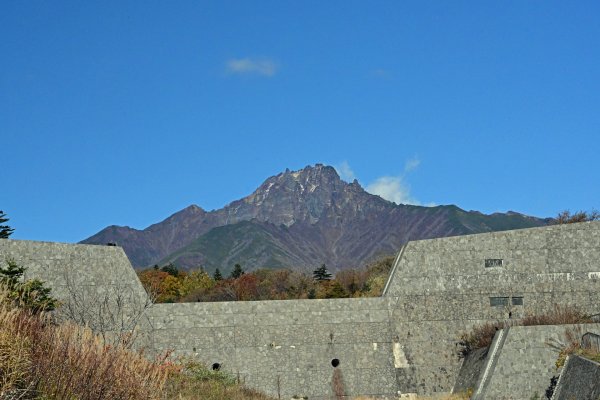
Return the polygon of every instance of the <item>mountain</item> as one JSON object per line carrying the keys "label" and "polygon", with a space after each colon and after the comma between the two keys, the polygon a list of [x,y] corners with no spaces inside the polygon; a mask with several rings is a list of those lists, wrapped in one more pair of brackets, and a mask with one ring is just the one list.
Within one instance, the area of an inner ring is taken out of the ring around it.
{"label": "mountain", "polygon": [[138,230],[127,227],[111,226],[81,242],[91,244],[116,243],[123,247],[135,267],[172,262],[181,267],[186,268],[202,265],[210,272],[218,267],[226,274],[236,262],[248,269],[263,267],[292,267],[313,269],[324,262],[333,270],[361,265],[377,256],[395,253],[403,243],[413,240],[539,226],[548,221],[512,212],[486,215],[476,211],[465,211],[453,205],[432,207],[398,205],[366,192],[356,180],[351,183],[343,182],[333,167],[318,164],[296,171],[289,170],[269,178],[249,196],[233,202],[221,209],[208,212],[194,204],[143,230]]}

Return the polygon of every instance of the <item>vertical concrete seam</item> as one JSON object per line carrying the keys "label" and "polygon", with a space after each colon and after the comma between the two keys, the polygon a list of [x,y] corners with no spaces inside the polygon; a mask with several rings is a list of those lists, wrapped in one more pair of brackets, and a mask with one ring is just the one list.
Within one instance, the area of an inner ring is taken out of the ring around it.
{"label": "vertical concrete seam", "polygon": [[551,400],[559,399],[558,398],[558,393],[560,392],[562,379],[563,379],[564,371],[566,371],[568,365],[571,358],[571,356],[567,356],[567,357],[563,366],[563,368],[556,383],[554,391],[552,395]]}
{"label": "vertical concrete seam", "polygon": [[385,297],[387,294],[387,292],[395,274],[398,265],[403,255],[405,249],[410,242],[409,242],[405,244],[404,244],[400,250],[397,257],[396,258],[393,266],[385,286],[383,291],[381,297]]}
{"label": "vertical concrete seam", "polygon": [[508,335],[509,327],[505,327],[505,328],[499,331],[497,336],[492,345],[492,351],[490,354],[488,363],[487,363],[482,377],[474,396],[473,395],[473,400],[481,400],[485,398],[485,394],[489,383],[489,381],[497,363],[498,357],[501,350]]}

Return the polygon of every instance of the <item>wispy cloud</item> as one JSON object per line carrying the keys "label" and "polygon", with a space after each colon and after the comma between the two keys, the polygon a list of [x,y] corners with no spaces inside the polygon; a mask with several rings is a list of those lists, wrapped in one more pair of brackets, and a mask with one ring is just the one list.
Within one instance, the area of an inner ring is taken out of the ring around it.
{"label": "wispy cloud", "polygon": [[226,62],[226,71],[231,74],[252,75],[257,75],[271,77],[275,75],[279,68],[278,64],[274,60],[266,58],[241,58],[239,59],[231,59]]}
{"label": "wispy cloud", "polygon": [[406,174],[414,170],[419,166],[421,162],[419,158],[415,156],[405,162],[404,173],[405,174]]}
{"label": "wispy cloud", "polygon": [[404,180],[403,176],[384,176],[378,178],[366,187],[366,191],[379,196],[389,201],[391,201],[397,204],[407,204],[420,205],[419,201],[412,197],[410,191],[410,187]]}
{"label": "wispy cloud", "polygon": [[[404,169],[401,174],[393,176],[383,176],[376,179],[365,187],[366,191],[379,196],[389,201],[399,204],[421,205],[423,204],[411,194],[411,188],[407,181],[408,174],[417,169],[421,163],[420,159],[416,156],[409,159],[405,162]],[[427,206],[434,206],[435,204],[430,202],[425,205]]]}
{"label": "wispy cloud", "polygon": [[341,164],[334,166],[334,167],[340,176],[343,181],[349,182],[353,181],[355,179],[355,175],[353,171],[347,161],[343,161]]}

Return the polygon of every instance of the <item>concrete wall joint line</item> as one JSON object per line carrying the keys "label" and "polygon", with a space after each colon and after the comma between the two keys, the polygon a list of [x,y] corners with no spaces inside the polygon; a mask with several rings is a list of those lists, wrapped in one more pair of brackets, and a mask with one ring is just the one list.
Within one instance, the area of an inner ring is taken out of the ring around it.
{"label": "concrete wall joint line", "polygon": [[407,243],[403,245],[396,258],[392,269],[390,273],[387,281],[383,291],[381,297],[385,297],[387,294],[388,289],[392,281],[395,274],[396,269],[399,264],[403,254],[408,244],[409,243]]}
{"label": "concrete wall joint line", "polygon": [[493,344],[492,352],[490,353],[489,360],[485,368],[484,373],[479,384],[476,392],[472,399],[475,400],[482,400],[485,398],[485,394],[491,378],[499,356],[499,352],[500,352],[508,335],[509,327],[505,327],[505,328],[499,331],[496,339]]}
{"label": "concrete wall joint line", "polygon": [[[556,383],[554,392],[551,398],[551,400],[555,400],[557,397],[559,390],[561,386],[561,382],[564,374],[561,373]],[[568,365],[571,358],[571,356],[567,356],[562,371],[566,370]]]}

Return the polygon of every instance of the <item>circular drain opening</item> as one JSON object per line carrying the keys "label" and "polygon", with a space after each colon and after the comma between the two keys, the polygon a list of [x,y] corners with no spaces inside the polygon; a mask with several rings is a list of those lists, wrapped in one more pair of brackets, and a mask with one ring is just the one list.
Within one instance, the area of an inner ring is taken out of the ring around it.
{"label": "circular drain opening", "polygon": [[212,369],[213,371],[217,371],[221,369],[221,364],[219,363],[213,363],[212,365]]}
{"label": "circular drain opening", "polygon": [[335,358],[333,360],[332,358],[331,364],[334,368],[338,367],[340,363],[339,359]]}

